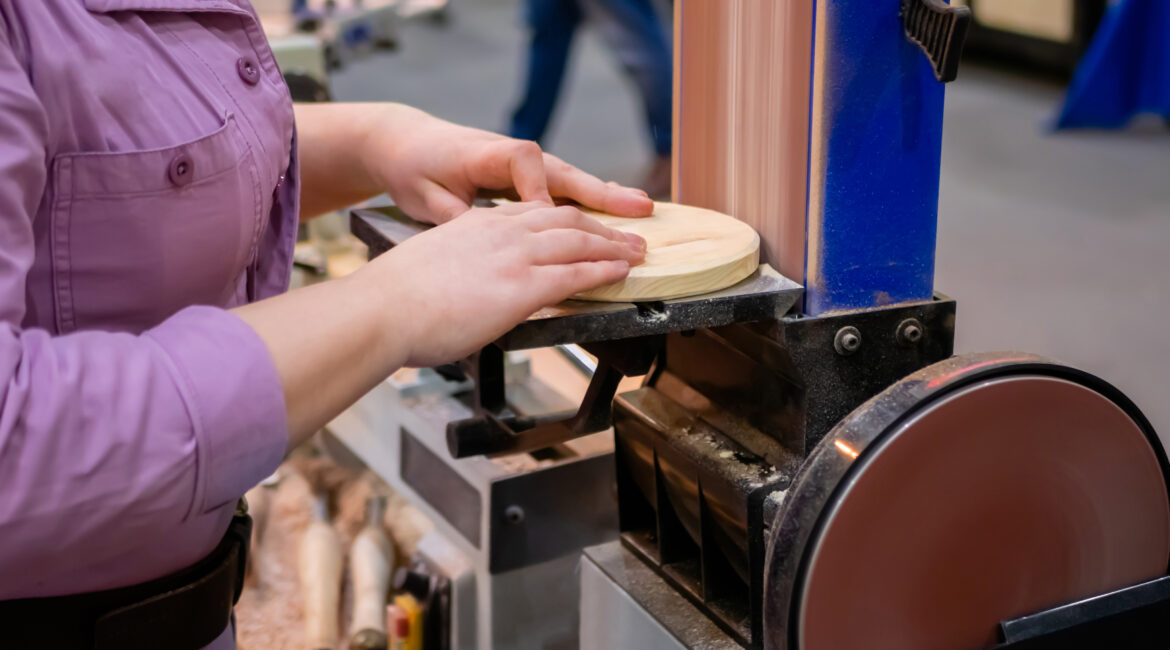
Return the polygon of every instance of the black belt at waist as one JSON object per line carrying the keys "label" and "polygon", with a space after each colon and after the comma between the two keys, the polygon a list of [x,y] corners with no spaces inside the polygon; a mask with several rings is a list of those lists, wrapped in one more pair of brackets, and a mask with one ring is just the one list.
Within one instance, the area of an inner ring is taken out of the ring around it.
{"label": "black belt at waist", "polygon": [[57,650],[150,650],[161,648],[172,650],[199,650],[218,638],[229,625],[233,606],[241,594],[251,530],[251,517],[237,513],[221,542],[211,554],[188,568],[149,582],[111,590],[64,596],[0,601],[0,648],[41,648]]}

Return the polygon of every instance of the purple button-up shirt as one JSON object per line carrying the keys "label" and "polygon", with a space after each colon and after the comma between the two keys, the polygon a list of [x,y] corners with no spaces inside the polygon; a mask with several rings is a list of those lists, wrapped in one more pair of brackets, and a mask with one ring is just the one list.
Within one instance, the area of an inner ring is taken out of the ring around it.
{"label": "purple button-up shirt", "polygon": [[253,330],[225,309],[286,290],[297,221],[297,186],[292,103],[255,14],[246,0],[0,0],[0,599],[71,594],[138,583],[183,568],[210,552],[224,533],[238,496],[278,466],[288,440],[283,395],[269,352]]}

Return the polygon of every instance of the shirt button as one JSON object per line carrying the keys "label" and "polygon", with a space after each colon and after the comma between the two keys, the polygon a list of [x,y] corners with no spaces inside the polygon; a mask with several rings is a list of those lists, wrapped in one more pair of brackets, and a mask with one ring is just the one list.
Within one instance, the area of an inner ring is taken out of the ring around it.
{"label": "shirt button", "polygon": [[237,62],[237,71],[241,79],[249,85],[256,85],[260,80],[260,72],[258,64],[252,57],[240,57]]}
{"label": "shirt button", "polygon": [[173,158],[168,169],[168,179],[175,185],[181,187],[190,183],[194,177],[194,164],[192,158],[187,153],[180,153]]}

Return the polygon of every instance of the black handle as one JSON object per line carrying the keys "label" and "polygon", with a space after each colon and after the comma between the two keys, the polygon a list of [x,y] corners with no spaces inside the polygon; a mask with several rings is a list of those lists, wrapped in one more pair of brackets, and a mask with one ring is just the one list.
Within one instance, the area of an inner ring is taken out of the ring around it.
{"label": "black handle", "polygon": [[969,7],[948,5],[941,0],[902,0],[901,15],[907,37],[924,51],[931,63],[937,79],[941,82],[953,81],[956,77],[962,49],[971,20],[971,13]]}
{"label": "black handle", "polygon": [[504,390],[503,353],[495,354],[486,348],[463,369],[471,369],[481,398],[474,404],[476,415],[470,418],[448,422],[446,436],[449,451],[454,458],[527,452],[551,446],[609,428],[612,420],[612,404],[621,380],[627,376],[640,376],[650,371],[664,344],[664,335],[653,335],[583,345],[597,360],[597,366],[581,404],[575,414],[555,414],[539,417],[516,416],[508,408]]}
{"label": "black handle", "polygon": [[610,365],[604,358],[599,358],[599,364],[576,414],[552,414],[546,417],[499,417],[489,412],[483,412],[471,418],[449,422],[447,426],[447,445],[453,459],[481,455],[494,455],[527,452],[552,446],[589,434],[605,430],[611,426],[612,403],[619,384],[626,374]]}

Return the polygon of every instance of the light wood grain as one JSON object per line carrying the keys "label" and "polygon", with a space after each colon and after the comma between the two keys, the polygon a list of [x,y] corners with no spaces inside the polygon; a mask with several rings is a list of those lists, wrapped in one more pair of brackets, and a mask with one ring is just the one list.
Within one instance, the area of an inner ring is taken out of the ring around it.
{"label": "light wood grain", "polygon": [[316,518],[305,531],[300,545],[298,563],[303,599],[307,645],[311,650],[331,649],[337,646],[339,639],[339,612],[343,557],[343,551],[340,539],[323,514],[325,508],[323,502],[318,502]]}
{"label": "light wood grain", "polygon": [[272,490],[262,485],[257,485],[251,489],[244,495],[248,506],[248,513],[252,518],[252,524],[250,548],[252,559],[246,566],[246,572],[250,575],[254,573],[256,564],[255,558],[260,551],[260,547],[267,524]]}
{"label": "light wood grain", "polygon": [[623,218],[590,211],[585,212],[610,227],[637,234],[646,239],[648,248],[645,263],[632,268],[626,280],[579,294],[575,298],[586,300],[617,302],[660,300],[703,294],[728,287],[744,279],[759,267],[759,237],[750,226],[725,214],[701,208],[658,201],[652,216],[638,219]]}
{"label": "light wood grain", "polygon": [[350,550],[350,571],[354,594],[353,616],[350,627],[353,637],[350,644],[350,648],[366,648],[385,647],[386,627],[386,608],[394,557],[392,545],[382,526],[385,506],[376,496],[368,506],[367,524],[356,536]]}

